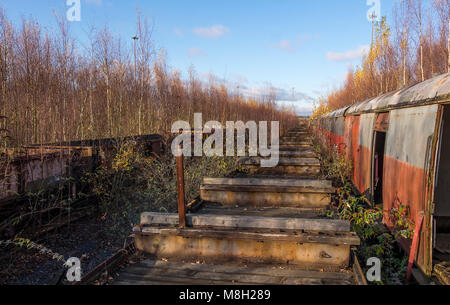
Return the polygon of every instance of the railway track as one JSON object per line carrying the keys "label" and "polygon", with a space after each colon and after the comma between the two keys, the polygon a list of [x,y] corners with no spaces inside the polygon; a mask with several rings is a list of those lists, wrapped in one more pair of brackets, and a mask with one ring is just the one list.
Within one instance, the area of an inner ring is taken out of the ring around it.
{"label": "railway track", "polygon": [[[331,219],[323,216],[330,207],[333,188],[330,181],[319,179],[320,166],[313,150],[307,127],[304,123],[281,139],[280,160],[279,166],[271,170],[259,168],[260,158],[244,158],[239,162],[250,169],[250,175],[246,177],[226,179],[220,178],[205,178],[201,186],[199,199],[189,204],[186,218],[187,228],[179,228],[179,214],[142,213],[140,224],[134,227],[134,245],[137,250],[148,253],[152,258],[126,267],[114,281],[113,285],[253,285],[257,284],[292,285],[345,285],[366,284],[352,247],[360,244],[359,236],[350,231],[350,222],[337,219]],[[111,272],[127,259],[130,249],[123,249],[82,278],[81,284],[91,284],[106,271]]]}

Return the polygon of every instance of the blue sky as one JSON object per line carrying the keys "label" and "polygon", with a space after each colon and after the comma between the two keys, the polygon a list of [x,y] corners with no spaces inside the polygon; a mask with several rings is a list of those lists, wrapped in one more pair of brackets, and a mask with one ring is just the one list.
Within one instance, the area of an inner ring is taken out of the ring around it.
{"label": "blue sky", "polygon": [[[299,114],[310,111],[313,99],[339,85],[350,65],[359,64],[361,54],[370,44],[371,24],[365,15],[372,5],[367,5],[366,0],[277,0],[220,0],[136,0],[132,1],[118,0],[81,0],[81,22],[71,22],[71,34],[81,42],[86,42],[89,27],[103,28],[106,24],[114,34],[121,36],[123,40],[129,39],[135,32],[136,9],[139,8],[143,16],[148,17],[154,27],[153,36],[157,47],[166,49],[168,64],[173,68],[181,71],[186,77],[188,68],[193,65],[201,78],[211,72],[232,86],[238,83],[243,94],[259,95],[269,84],[277,89],[280,102],[295,104]],[[0,4],[5,8],[8,16],[15,22],[20,22],[21,18],[31,16],[50,29],[55,28],[54,10],[63,15],[68,8],[65,0],[2,0]],[[381,14],[389,17],[395,0],[381,0]]]}

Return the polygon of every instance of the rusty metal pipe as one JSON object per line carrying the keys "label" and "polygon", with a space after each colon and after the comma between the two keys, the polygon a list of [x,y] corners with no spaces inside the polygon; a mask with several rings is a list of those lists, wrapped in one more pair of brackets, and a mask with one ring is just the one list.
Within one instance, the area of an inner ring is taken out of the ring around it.
{"label": "rusty metal pipe", "polygon": [[[181,228],[185,228],[186,226],[185,200],[184,176],[184,174],[183,155],[181,154],[176,158],[177,175],[177,179],[178,201],[178,207],[179,221],[179,225]],[[182,149],[180,144],[179,149],[181,153]]]}

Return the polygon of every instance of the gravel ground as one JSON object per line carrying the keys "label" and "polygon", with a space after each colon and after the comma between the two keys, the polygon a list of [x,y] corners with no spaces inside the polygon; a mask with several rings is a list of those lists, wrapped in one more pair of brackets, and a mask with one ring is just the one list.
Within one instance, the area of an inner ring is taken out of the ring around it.
{"label": "gravel ground", "polygon": [[[83,220],[71,225],[70,229],[65,228],[56,233],[49,234],[39,243],[59,254],[63,255],[65,259],[72,257],[78,257],[81,261],[82,274],[85,274],[110,257],[123,247],[124,240],[109,240],[104,233],[107,228],[103,220],[92,218]],[[0,248],[0,284],[19,285],[47,285],[56,284],[60,278],[65,279],[65,274],[66,270],[60,261],[56,261],[49,257],[34,250],[28,250],[11,246]],[[64,279],[62,283],[67,284]]]}

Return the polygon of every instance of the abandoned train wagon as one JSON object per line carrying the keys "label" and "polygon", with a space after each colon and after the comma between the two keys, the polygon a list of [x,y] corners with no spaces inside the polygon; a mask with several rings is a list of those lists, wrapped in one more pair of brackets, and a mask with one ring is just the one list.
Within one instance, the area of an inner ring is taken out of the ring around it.
{"label": "abandoned train wagon", "polygon": [[[375,204],[383,206],[385,223],[390,227],[394,225],[390,213],[393,207],[403,206],[407,207],[409,220],[414,224],[418,224],[419,214],[424,216],[420,234],[418,254],[415,262],[427,275],[431,275],[434,263],[440,260],[450,261],[449,257],[442,256],[442,252],[449,253],[450,221],[450,72],[404,89],[389,93],[333,112],[318,119],[314,129],[324,145],[345,154],[345,158],[353,165],[352,180],[357,189]],[[408,251],[409,245],[403,245]]]}

